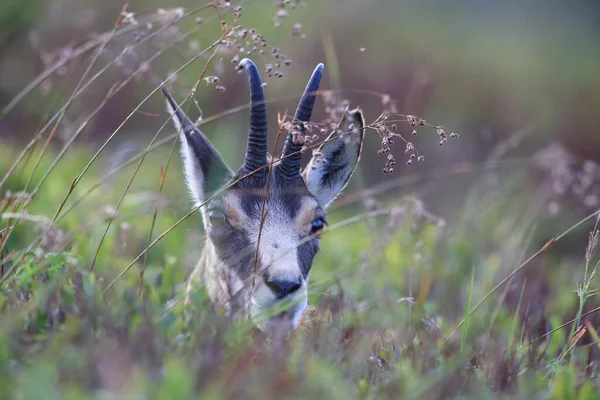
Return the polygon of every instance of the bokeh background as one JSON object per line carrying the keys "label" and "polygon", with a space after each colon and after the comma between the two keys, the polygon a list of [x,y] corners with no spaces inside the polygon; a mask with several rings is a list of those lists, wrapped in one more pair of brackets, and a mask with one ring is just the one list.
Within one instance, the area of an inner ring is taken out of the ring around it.
{"label": "bokeh background", "polygon": [[[380,98],[357,91],[391,95],[400,113],[417,115],[434,124],[442,124],[461,134],[461,139],[439,150],[434,133],[417,137],[416,143],[428,162],[408,168],[398,164],[394,177],[448,169],[449,165],[482,163],[501,142],[514,138],[511,154],[518,158],[531,157],[549,143],[558,141],[579,157],[598,160],[600,149],[595,116],[600,103],[598,3],[593,1],[530,1],[525,3],[516,1],[338,1],[306,2],[305,7],[292,11],[276,26],[277,2],[244,1],[242,25],[257,29],[271,45],[277,47],[294,61],[282,79],[274,79],[267,88],[270,99],[297,95],[316,62],[328,64],[323,88],[345,90],[343,96],[364,109],[369,120],[375,119],[382,110]],[[76,48],[113,27],[123,4],[117,1],[4,1],[1,7],[0,78],[0,102],[4,107],[52,63],[70,56]],[[183,7],[187,12],[202,5],[196,2],[130,2],[128,8],[140,20],[137,31],[114,40],[99,58],[94,71],[117,57],[125,46],[135,47],[136,54],[110,68],[71,106],[57,134],[58,140],[67,140],[80,123],[102,100],[111,84],[124,78],[159,50],[165,52],[151,62],[151,68],[163,79],[217,39],[220,27],[212,9],[200,11],[144,43],[134,46],[161,24],[157,8]],[[72,60],[38,85],[0,121],[0,134],[3,144],[27,142],[44,117],[53,113],[66,99],[89,64]],[[157,87],[149,75],[142,73],[110,99],[75,142],[76,146],[93,147],[103,143],[140,101]],[[244,80],[235,74],[226,53],[210,67],[210,75],[219,75],[227,91],[219,93],[203,84],[195,97],[206,117],[246,103]],[[211,124],[204,129],[232,164],[238,161],[243,153],[243,115],[239,113]],[[114,147],[137,146],[153,134],[163,120],[138,114],[129,120],[112,143]],[[369,186],[390,178],[381,174],[381,160],[373,154],[380,145],[376,139],[368,141],[361,172]],[[199,76],[204,60],[197,61],[177,75],[176,93],[182,101]],[[142,106],[142,111],[163,116],[161,99],[158,93]],[[294,101],[277,101],[269,112],[274,127],[276,111],[294,108]],[[258,64],[272,62],[268,55],[254,58]],[[201,28],[194,28],[196,17],[207,19]],[[290,34],[296,24],[301,24],[301,35]]]}
{"label": "bokeh background", "polygon": [[[396,205],[401,219],[338,229],[326,237],[314,276],[318,284],[311,302],[331,305],[326,294],[341,290],[352,304],[370,304],[376,311],[362,317],[376,325],[400,326],[412,317],[396,311],[402,299],[416,297],[415,314],[435,315],[452,327],[473,299],[479,299],[551,238],[600,208],[600,134],[597,119],[600,102],[600,5],[599,1],[520,0],[408,0],[240,1],[225,7],[206,7],[202,2],[141,0],[129,2],[123,15],[123,2],[112,0],[1,0],[0,5],[0,190],[7,200],[20,191],[36,193],[26,212],[33,216],[16,225],[4,247],[13,261],[28,251],[49,219],[60,215],[42,246],[47,251],[74,251],[85,267],[95,263],[107,283],[130,264],[148,266],[148,281],[171,267],[178,274],[163,279],[174,287],[182,281],[199,256],[202,238],[199,215],[193,215],[159,241],[144,258],[136,259],[149,243],[189,211],[191,204],[182,177],[177,147],[158,86],[165,78],[174,97],[181,103],[195,86],[194,102],[186,101],[184,108],[194,120],[202,116],[202,129],[232,168],[240,166],[245,148],[248,94],[246,78],[236,73],[232,59],[251,48],[243,38],[210,58],[211,47],[223,30],[222,20],[258,31],[267,43],[264,56],[254,51],[250,56],[262,71],[275,62],[273,48],[292,62],[278,69],[284,76],[267,78],[271,149],[276,141],[278,112],[292,111],[316,63],[325,62],[326,72],[321,87],[363,109],[369,124],[394,105],[400,115],[414,115],[460,136],[440,146],[435,127],[419,127],[416,137],[403,117],[397,117],[398,131],[415,145],[425,161],[408,164],[403,141],[392,146],[397,161],[393,175],[382,173],[386,157],[377,154],[382,142],[376,131],[368,129],[360,165],[348,188],[331,211],[330,222],[361,216],[365,211]],[[584,255],[591,224],[562,238],[506,286],[499,299],[485,303],[483,315],[496,314],[495,304],[506,303],[508,312],[501,327],[511,326],[510,313],[527,303],[527,311],[519,310],[529,338],[534,338],[574,316],[579,301],[573,290],[584,277]],[[318,100],[313,120],[320,121],[327,116],[322,98]],[[153,146],[136,173],[137,157],[149,146]],[[471,324],[474,331],[487,329],[487,317]],[[234,22],[231,8],[241,6],[241,18]],[[217,84],[198,80],[202,77],[218,77]],[[136,283],[136,271],[121,287]],[[74,178],[78,183],[63,205]],[[172,293],[168,290],[159,298],[166,301]]]}

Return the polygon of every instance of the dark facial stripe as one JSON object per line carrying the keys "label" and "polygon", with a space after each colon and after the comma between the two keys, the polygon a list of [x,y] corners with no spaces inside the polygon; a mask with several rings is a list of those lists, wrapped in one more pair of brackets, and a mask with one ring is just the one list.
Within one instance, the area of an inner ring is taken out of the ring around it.
{"label": "dark facial stripe", "polygon": [[[314,258],[319,250],[319,241],[316,237],[298,246],[297,253],[298,264],[300,268],[303,278],[306,279],[311,269]],[[306,239],[300,239],[301,242]]]}
{"label": "dark facial stripe", "polygon": [[210,238],[215,246],[219,258],[230,268],[236,271],[240,279],[248,279],[252,276],[253,269],[246,266],[253,265],[255,257],[255,253],[252,248],[250,241],[246,234],[243,230],[230,227],[228,227],[226,231],[217,233],[216,230],[209,233]]}

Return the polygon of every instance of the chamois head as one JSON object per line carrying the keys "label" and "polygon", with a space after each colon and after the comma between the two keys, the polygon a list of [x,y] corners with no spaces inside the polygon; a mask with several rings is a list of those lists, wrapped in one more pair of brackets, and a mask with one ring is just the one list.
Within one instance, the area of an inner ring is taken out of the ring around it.
{"label": "chamois head", "polygon": [[[267,114],[262,82],[255,64],[250,59],[243,59],[239,68],[245,70],[248,76],[251,96],[250,121],[245,159],[242,167],[236,172],[231,171],[208,140],[186,116],[164,87],[163,92],[176,127],[180,131],[182,159],[187,185],[201,213],[207,238],[202,257],[194,274],[200,276],[207,288],[212,302],[233,314],[251,317],[264,332],[280,328],[295,329],[300,322],[307,304],[307,284],[314,257],[319,249],[319,235],[327,223],[325,210],[346,185],[354,171],[362,149],[364,123],[362,113],[359,109],[347,113],[340,126],[342,134],[332,133],[302,172],[300,164],[302,144],[294,140],[298,137],[288,133],[280,161],[272,163],[267,154]],[[310,119],[324,66],[320,63],[313,72],[295,114],[293,123],[302,134]],[[290,300],[289,309],[269,318],[264,318],[264,312],[282,300]]]}

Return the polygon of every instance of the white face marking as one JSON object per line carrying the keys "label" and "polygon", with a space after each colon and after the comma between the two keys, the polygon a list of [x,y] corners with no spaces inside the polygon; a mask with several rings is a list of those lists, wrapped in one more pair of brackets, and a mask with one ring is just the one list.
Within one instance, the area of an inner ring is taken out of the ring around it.
{"label": "white face marking", "polygon": [[[290,280],[297,279],[301,274],[297,257],[298,232],[291,220],[281,212],[274,207],[269,210],[260,235],[259,252],[262,263],[267,269],[268,274],[279,279],[286,279]],[[258,229],[252,234],[251,240],[254,245],[258,244],[259,238]]]}
{"label": "white face marking", "polygon": [[[302,276],[302,271],[298,262],[298,238],[306,235],[309,231],[317,204],[316,200],[310,197],[303,200],[294,220],[291,219],[284,204],[279,203],[276,197],[268,200],[266,204],[267,211],[259,240],[260,221],[249,218],[245,213],[241,212],[241,198],[235,193],[230,193],[225,200],[226,207],[228,216],[232,216],[230,223],[244,230],[254,248],[259,242],[259,255],[261,262],[261,270],[255,281],[255,292],[251,295],[250,315],[262,330],[266,330],[277,327],[284,328],[286,324],[292,329],[296,328],[301,321],[308,302],[307,295],[307,283]],[[280,280],[293,280],[300,279],[303,287],[282,299],[292,304],[283,314],[266,321],[265,313],[269,314],[269,308],[277,304],[279,300],[274,292],[266,286],[263,279],[262,272],[266,272],[270,277]],[[261,203],[255,211],[256,216],[261,214]]]}
{"label": "white face marking", "polygon": [[[237,194],[233,193],[225,197],[226,211],[229,222],[235,227],[245,231],[253,248],[259,243],[259,256],[263,267],[270,275],[275,276],[279,279],[295,279],[302,275],[298,261],[297,247],[302,228],[306,230],[306,222],[297,220],[306,214],[304,203],[296,221],[292,220],[288,215],[285,205],[281,204],[276,200],[271,200],[266,203],[266,217],[261,229],[260,220],[251,218],[241,211],[241,200]],[[258,205],[255,215],[260,215],[262,205]]]}
{"label": "white face marking", "polygon": [[[298,261],[297,249],[299,233],[295,225],[288,215],[284,207],[276,201],[270,201],[267,203],[268,209],[259,238],[260,221],[252,221],[252,224],[245,230],[249,233],[250,240],[253,246],[259,245],[259,255],[261,262],[261,266],[268,275],[276,279],[283,280],[294,280],[299,278],[302,274]],[[266,291],[265,295],[257,296],[256,300],[265,301],[269,303],[276,301],[276,295],[265,286]],[[256,213],[260,216],[260,210]]]}

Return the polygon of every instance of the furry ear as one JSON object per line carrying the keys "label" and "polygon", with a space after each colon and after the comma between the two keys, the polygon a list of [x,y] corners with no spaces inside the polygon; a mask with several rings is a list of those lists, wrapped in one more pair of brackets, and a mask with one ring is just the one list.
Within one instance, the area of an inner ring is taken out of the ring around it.
{"label": "furry ear", "polygon": [[313,156],[302,175],[309,190],[317,199],[320,205],[325,208],[336,198],[348,182],[354,171],[360,157],[364,135],[364,118],[361,109],[355,109],[343,118],[340,128],[343,132],[342,136],[332,140],[334,134],[333,132],[319,148],[318,155]]}
{"label": "furry ear", "polygon": [[231,178],[233,174],[216,150],[202,132],[198,130],[177,104],[163,85],[162,92],[166,100],[167,110],[170,114],[176,128],[180,134],[183,165],[187,185],[197,206],[203,202],[206,197],[210,197],[218,190]]}

